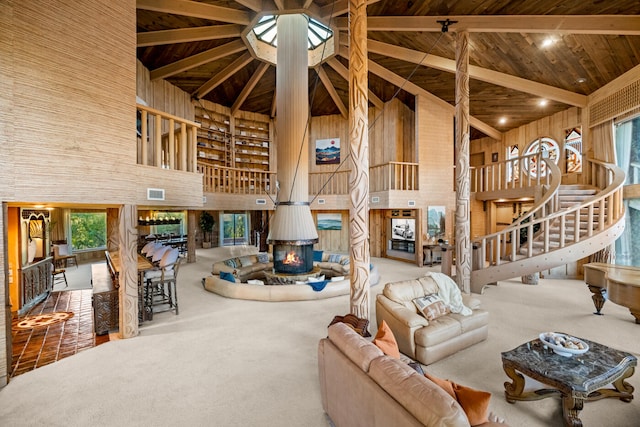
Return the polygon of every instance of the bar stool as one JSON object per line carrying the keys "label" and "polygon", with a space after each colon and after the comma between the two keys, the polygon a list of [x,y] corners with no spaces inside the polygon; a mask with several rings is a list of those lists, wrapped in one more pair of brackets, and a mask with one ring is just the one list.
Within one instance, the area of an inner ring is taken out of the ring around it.
{"label": "bar stool", "polygon": [[178,308],[177,287],[177,277],[179,268],[181,261],[179,257],[179,250],[175,248],[166,252],[159,263],[158,268],[145,272],[144,278],[145,282],[144,299],[145,308],[149,314],[150,321],[153,317],[153,314],[166,311],[175,311],[176,316],[179,312]]}

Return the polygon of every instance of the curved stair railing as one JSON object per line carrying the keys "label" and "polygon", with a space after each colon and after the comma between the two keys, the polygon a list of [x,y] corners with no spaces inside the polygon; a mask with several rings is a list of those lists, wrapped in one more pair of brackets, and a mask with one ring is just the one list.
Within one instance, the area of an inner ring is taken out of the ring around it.
{"label": "curved stair railing", "polygon": [[[588,159],[589,183],[598,190],[597,194],[587,200],[565,209],[559,209],[558,196],[559,183],[552,191],[552,187],[560,176],[560,172],[556,165],[551,165],[548,159],[544,159],[551,177],[549,189],[531,210],[530,214],[501,231],[474,240],[473,270],[471,274],[471,292],[481,293],[486,285],[497,281],[531,274],[579,260],[600,250],[613,242],[624,230],[624,211],[622,189],[624,182],[624,172],[614,164]],[[521,243],[520,233],[536,237],[527,239]]]}

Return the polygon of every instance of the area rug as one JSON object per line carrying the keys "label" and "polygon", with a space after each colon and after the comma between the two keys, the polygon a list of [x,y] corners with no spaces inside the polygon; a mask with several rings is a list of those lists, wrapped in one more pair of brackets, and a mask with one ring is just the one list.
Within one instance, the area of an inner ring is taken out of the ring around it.
{"label": "area rug", "polygon": [[19,322],[15,324],[14,329],[30,329],[39,327],[50,326],[50,325],[65,321],[73,317],[74,313],[72,312],[54,312],[52,313],[48,313],[37,315],[32,316],[28,316]]}

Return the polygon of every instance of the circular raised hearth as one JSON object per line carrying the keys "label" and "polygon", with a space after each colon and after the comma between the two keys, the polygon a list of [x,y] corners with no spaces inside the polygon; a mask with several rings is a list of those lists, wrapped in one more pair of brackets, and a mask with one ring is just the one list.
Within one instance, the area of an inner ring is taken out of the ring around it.
{"label": "circular raised hearth", "polygon": [[289,274],[276,272],[272,272],[264,271],[266,285],[284,285],[299,284],[296,282],[306,282],[310,278],[318,278],[321,274],[321,270],[319,266],[314,266],[310,272],[297,274]]}

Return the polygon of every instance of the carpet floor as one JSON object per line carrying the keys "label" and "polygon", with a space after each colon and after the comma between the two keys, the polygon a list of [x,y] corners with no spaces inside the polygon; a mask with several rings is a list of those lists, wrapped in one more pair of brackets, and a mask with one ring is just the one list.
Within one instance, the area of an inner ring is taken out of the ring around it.
{"label": "carpet floor", "polygon": [[[260,302],[226,299],[202,289],[201,279],[209,274],[216,251],[198,250],[198,262],[181,266],[179,281],[180,314],[162,313],[141,327],[139,338],[115,340],[13,378],[0,392],[0,425],[15,426],[276,426],[325,427],[329,425],[321,405],[317,369],[317,344],[334,316],[349,313],[349,296],[313,301],[291,302]],[[491,410],[503,417],[514,427],[561,426],[561,406],[558,398],[509,404],[504,400],[503,383],[508,380],[502,368],[499,352],[511,349],[545,331],[561,331],[640,355],[640,325],[636,325],[627,309],[607,302],[603,310],[604,316],[595,316],[589,291],[582,281],[541,279],[539,285],[522,285],[519,280],[506,281],[488,288],[479,297],[491,316],[489,339],[427,367],[432,374],[492,393]],[[628,404],[611,398],[585,404],[580,416],[585,426],[638,427],[640,407],[637,399]],[[386,259],[373,259],[381,272],[381,283],[371,289],[371,333],[375,335],[375,297],[387,282],[418,277],[428,270],[437,271],[438,267],[419,267]],[[635,374],[628,381],[637,391],[640,386],[640,375]]]}

